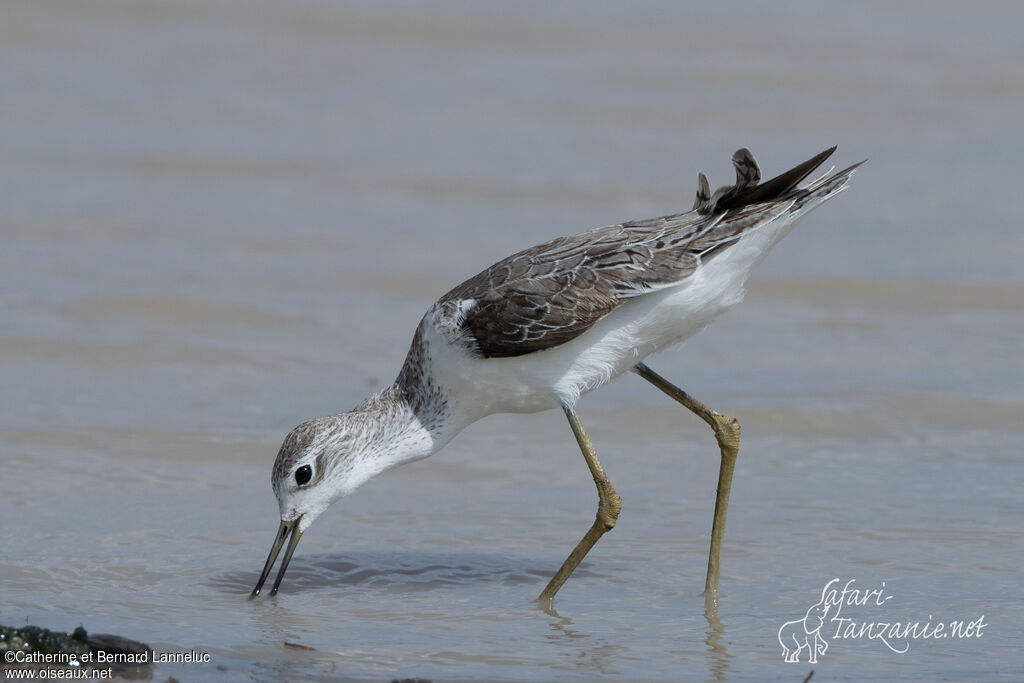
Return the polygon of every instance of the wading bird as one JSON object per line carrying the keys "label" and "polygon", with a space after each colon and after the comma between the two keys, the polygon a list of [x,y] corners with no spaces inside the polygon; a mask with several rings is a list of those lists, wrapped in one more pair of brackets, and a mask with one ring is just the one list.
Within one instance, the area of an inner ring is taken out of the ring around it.
{"label": "wading bird", "polygon": [[562,408],[596,484],[599,499],[595,522],[543,590],[539,600],[550,601],[599,538],[615,526],[622,502],[605,473],[575,409],[578,398],[630,369],[710,424],[720,447],[721,462],[705,588],[707,595],[717,596],[722,543],[730,488],[740,437],[739,422],[710,409],[642,363],[647,355],[690,336],[742,299],[750,272],[805,214],[843,190],[858,164],[799,186],[834,151],[834,147],[762,184],[759,169],[748,149],[740,149],[732,156],[737,181],[712,193],[706,176],[699,174],[695,206],[686,213],[604,227],[553,240],[512,255],[452,289],[431,306],[418,325],[407,357],[395,383],[347,413],[307,421],[288,433],[274,463],[271,482],[280,507],[280,526],[251,598],[259,594],[283,545],[288,542],[271,594],[276,593],[302,534],[328,506],[384,470],[433,455],[469,424],[495,412],[525,413]]}

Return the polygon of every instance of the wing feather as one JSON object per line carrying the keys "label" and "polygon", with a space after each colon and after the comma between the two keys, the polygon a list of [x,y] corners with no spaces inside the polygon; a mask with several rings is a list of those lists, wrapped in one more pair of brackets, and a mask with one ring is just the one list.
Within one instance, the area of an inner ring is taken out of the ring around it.
{"label": "wing feather", "polygon": [[518,356],[555,347],[574,339],[628,299],[678,283],[692,276],[703,262],[733,245],[748,231],[778,218],[815,188],[825,187],[831,179],[818,180],[811,188],[795,189],[797,184],[826,159],[832,149],[760,185],[760,170],[747,149],[740,149],[733,157],[737,175],[736,185],[718,189],[712,196],[706,179],[701,173],[695,208],[689,212],[610,226],[552,240],[508,257],[452,289],[437,302],[453,341],[459,341],[486,358]]}

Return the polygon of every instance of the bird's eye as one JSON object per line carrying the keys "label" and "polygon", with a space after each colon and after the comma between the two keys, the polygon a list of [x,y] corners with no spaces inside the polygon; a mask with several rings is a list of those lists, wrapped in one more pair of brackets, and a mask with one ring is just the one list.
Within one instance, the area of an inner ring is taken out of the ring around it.
{"label": "bird's eye", "polygon": [[307,464],[302,466],[295,471],[295,479],[297,484],[301,486],[309,482],[312,476],[312,470],[311,466]]}

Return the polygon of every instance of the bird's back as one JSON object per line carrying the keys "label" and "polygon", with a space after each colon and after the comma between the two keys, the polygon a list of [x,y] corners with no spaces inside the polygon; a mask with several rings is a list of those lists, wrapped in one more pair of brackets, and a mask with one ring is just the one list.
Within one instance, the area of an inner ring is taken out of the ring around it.
{"label": "bird's back", "polygon": [[[601,228],[555,239],[510,256],[449,291],[435,304],[424,319],[425,334],[437,336],[431,345],[439,365],[437,372],[481,395],[475,399],[486,412],[529,412],[572,400],[633,366],[648,354],[692,334],[742,298],[748,276],[769,250],[809,211],[842,190],[856,165],[798,188],[798,184],[830,155],[834,148],[765,183],[759,183],[760,173],[748,150],[739,150],[733,157],[738,182],[712,193],[701,174],[695,206],[690,212]],[[496,390],[502,396],[487,397]]]}

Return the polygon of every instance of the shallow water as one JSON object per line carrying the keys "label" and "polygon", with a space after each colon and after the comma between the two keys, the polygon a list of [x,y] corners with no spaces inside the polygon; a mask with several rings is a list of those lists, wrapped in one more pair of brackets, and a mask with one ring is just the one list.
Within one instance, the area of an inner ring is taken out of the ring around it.
{"label": "shallow water", "polygon": [[[955,3],[842,7],[789,2],[758,10],[745,5],[521,3],[500,10],[452,3],[14,2],[0,9],[0,235],[0,623],[119,633],[167,652],[209,652],[210,664],[158,665],[153,680],[382,680],[413,676],[444,680],[561,681],[802,680],[813,667],[816,680],[1021,679],[1024,419],[1024,286],[1019,122],[1024,115],[1020,5],[991,3],[981,13]],[[277,599],[246,601],[278,524],[268,474],[281,437],[302,419],[346,409],[394,378],[421,312],[448,287],[507,254],[555,235],[689,207],[698,168],[726,183],[732,150],[748,145],[769,175],[838,142],[837,165],[870,158],[847,192],[814,214],[779,246],[755,276],[746,303],[682,346],[650,360],[651,366],[744,425],[725,546],[720,609],[709,615],[701,598],[718,454],[708,429],[632,376],[583,399],[582,416],[625,505],[621,519],[545,612],[531,602],[593,518],[594,489],[562,415],[494,416],[472,426],[436,457],[387,473],[330,510],[305,535]],[[912,639],[902,655],[877,640],[834,637],[816,665],[783,663],[777,634],[784,622],[801,618],[833,577],[892,596],[885,604],[842,607],[857,621],[985,620],[981,638]]]}

